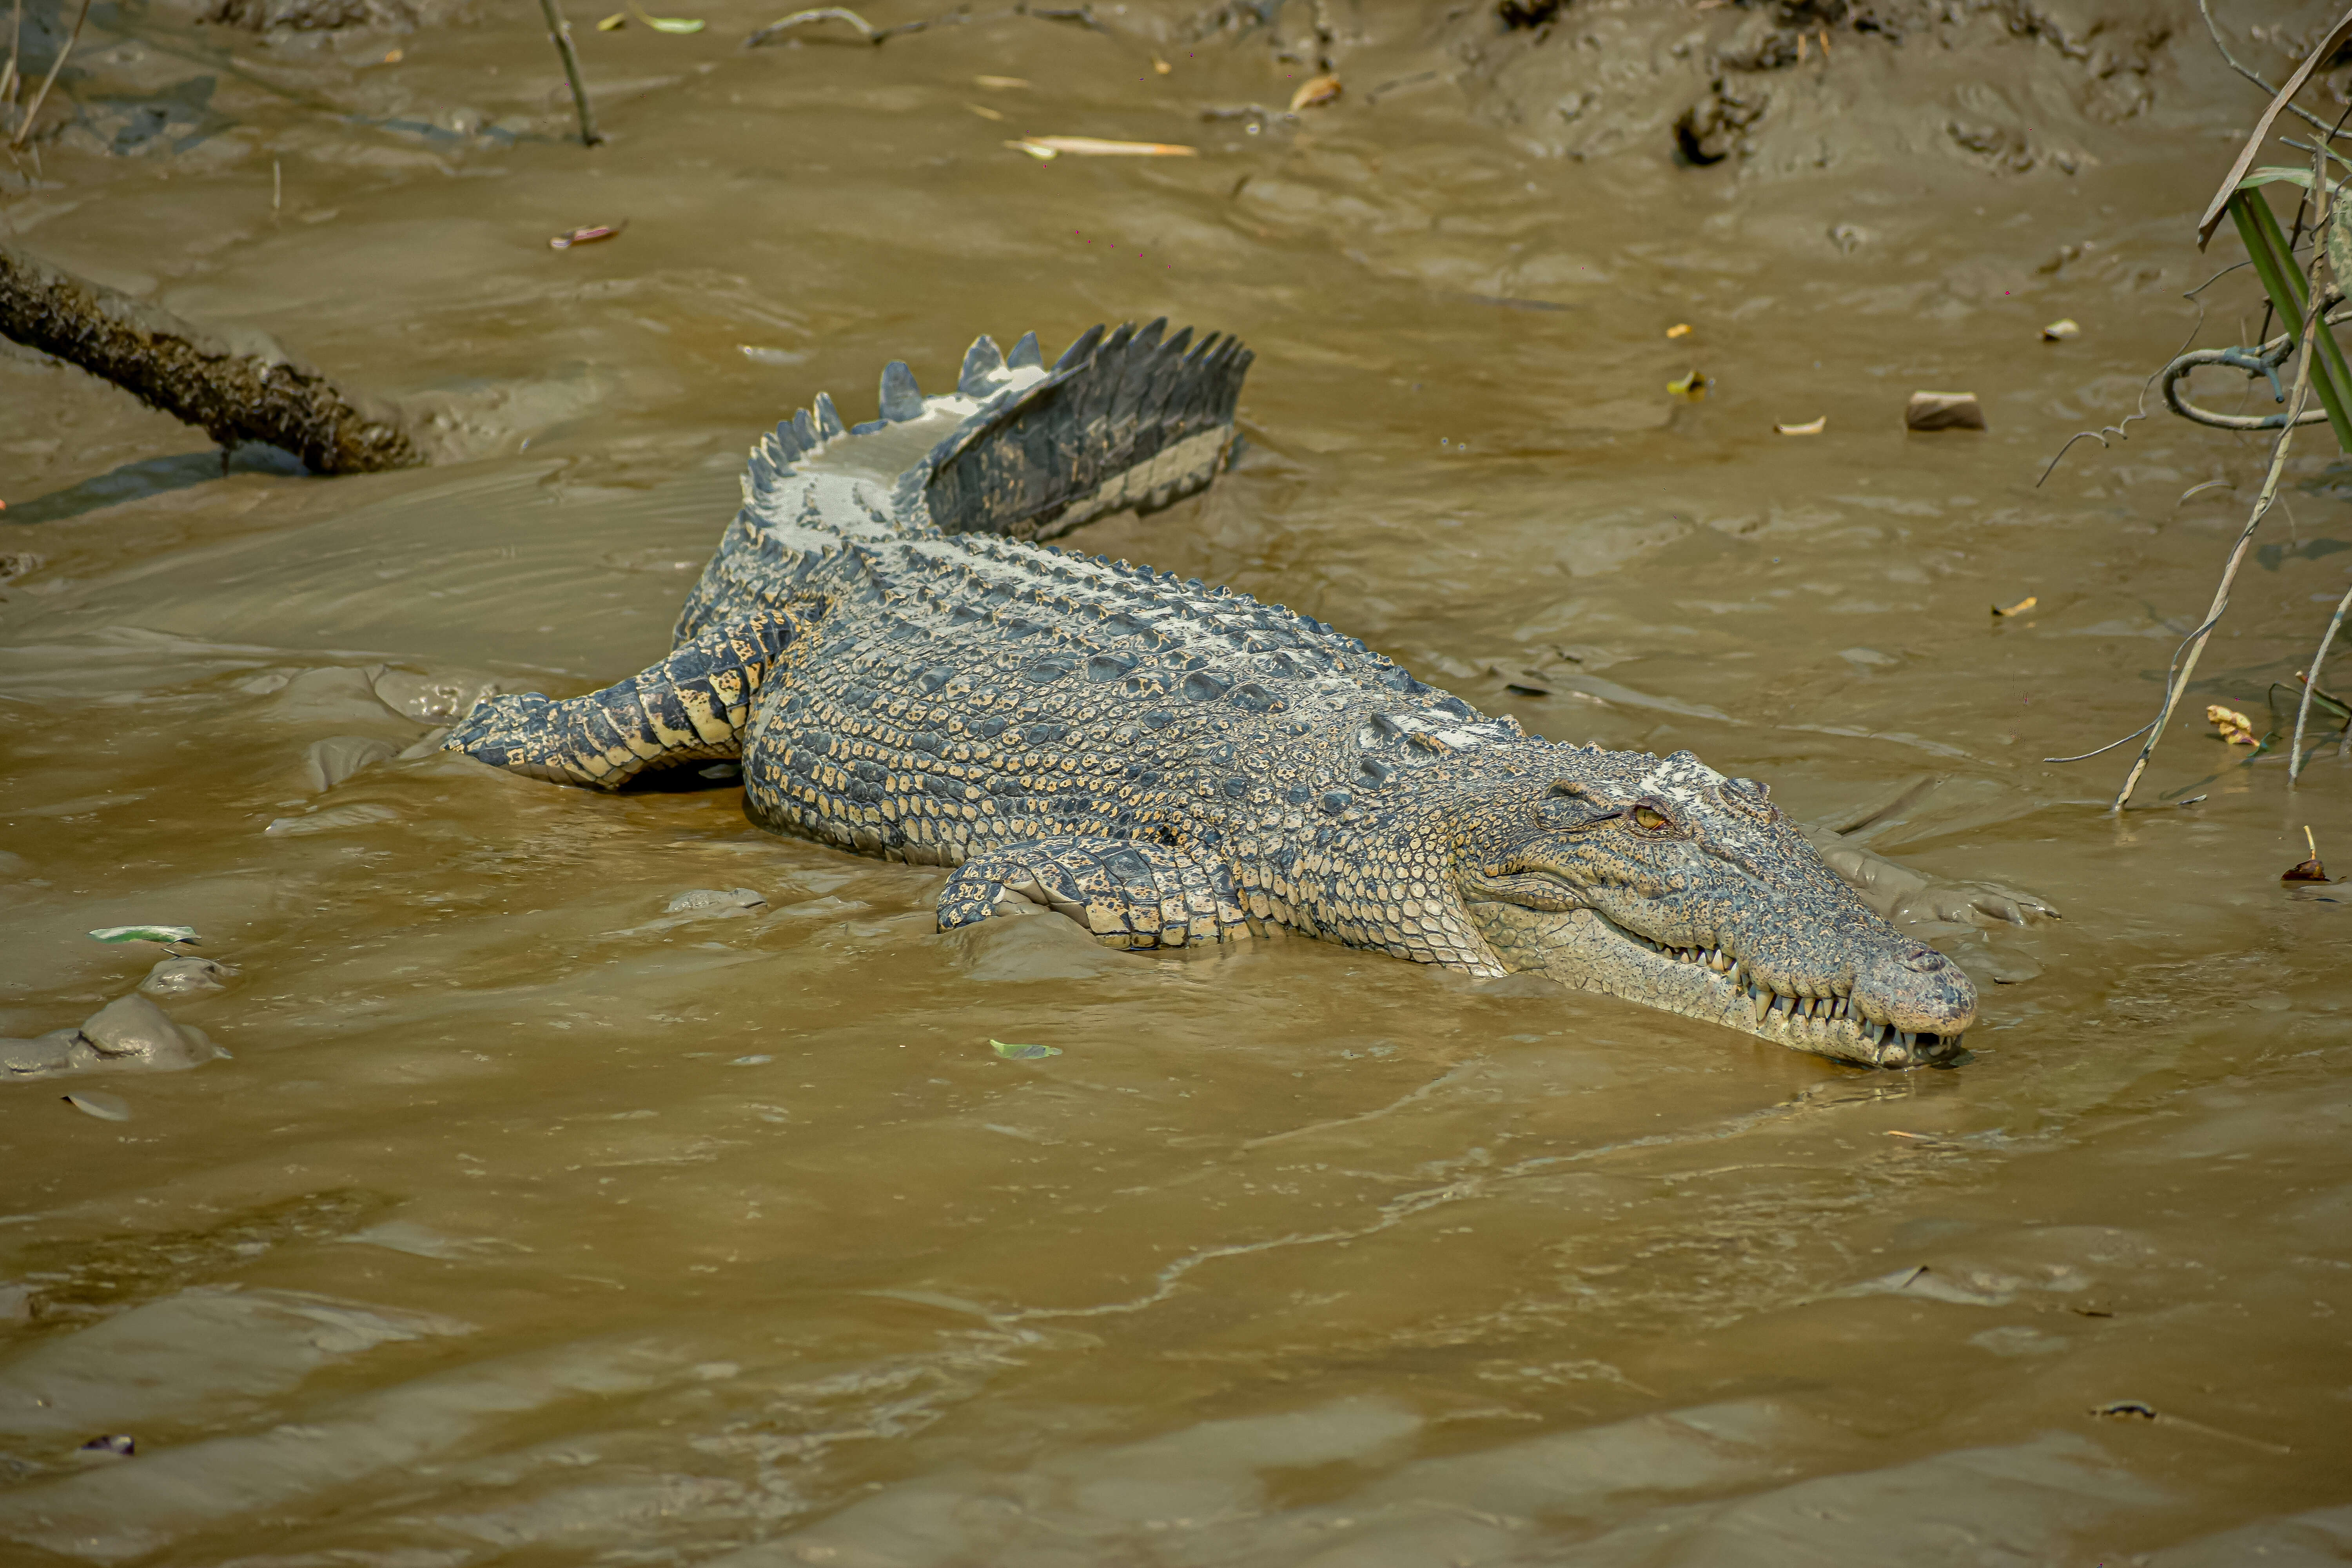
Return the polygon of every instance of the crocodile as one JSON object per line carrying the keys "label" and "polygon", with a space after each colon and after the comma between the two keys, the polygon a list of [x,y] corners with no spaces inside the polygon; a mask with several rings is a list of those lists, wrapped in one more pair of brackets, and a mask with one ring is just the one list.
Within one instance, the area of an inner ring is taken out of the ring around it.
{"label": "crocodile", "polygon": [[1204,489],[1235,452],[1234,406],[1252,353],[1232,336],[1167,335],[1165,321],[1086,331],[1049,367],[1032,332],[1007,353],[984,335],[965,354],[954,393],[926,396],[903,361],[882,372],[878,417],[847,429],[825,395],[763,436],[751,453],[740,505],[676,624],[672,653],[645,671],[587,696],[486,695],[446,735],[444,748],[535,778],[613,791],[650,771],[722,759],[740,765],[746,815],[761,827],[873,857],[947,869],[937,924],[950,931],[1038,905],[1073,919],[1110,947],[1168,951],[1287,931],[1486,977],[1528,973],[1853,1063],[1895,1068],[1957,1060],[1977,997],[1961,969],[1869,908],[1774,803],[1765,782],[1717,773],[1687,751],[1662,756],[1547,741],[1439,689],[1328,624],[1234,591],[1048,542],[1107,513],[1156,510]]}

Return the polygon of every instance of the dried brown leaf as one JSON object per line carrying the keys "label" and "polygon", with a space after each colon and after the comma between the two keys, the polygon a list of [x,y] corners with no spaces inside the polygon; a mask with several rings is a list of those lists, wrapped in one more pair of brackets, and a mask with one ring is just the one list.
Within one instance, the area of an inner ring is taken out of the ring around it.
{"label": "dried brown leaf", "polygon": [[1287,108],[1295,114],[1306,109],[1325,106],[1339,99],[1343,91],[1340,80],[1336,75],[1323,75],[1311,79],[1301,85],[1292,96]]}

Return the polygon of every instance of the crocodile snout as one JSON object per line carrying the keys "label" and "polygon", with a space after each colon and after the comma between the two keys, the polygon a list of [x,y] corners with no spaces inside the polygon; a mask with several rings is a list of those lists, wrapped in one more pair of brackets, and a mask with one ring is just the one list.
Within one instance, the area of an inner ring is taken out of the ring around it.
{"label": "crocodile snout", "polygon": [[1974,1018],[1977,1002],[1974,984],[1952,960],[1923,944],[1908,942],[1870,955],[1856,965],[1852,996],[1867,1015],[1892,1023],[1898,1030],[1916,1035],[1934,1035],[1945,1040],[1964,1031]]}

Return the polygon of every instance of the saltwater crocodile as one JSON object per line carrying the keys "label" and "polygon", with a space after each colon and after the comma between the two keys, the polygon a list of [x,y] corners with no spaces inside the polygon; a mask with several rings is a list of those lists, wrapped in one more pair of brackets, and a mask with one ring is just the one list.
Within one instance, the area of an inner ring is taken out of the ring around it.
{"label": "saltwater crocodile", "polygon": [[1116,510],[1150,510],[1204,488],[1230,458],[1237,392],[1252,355],[1233,338],[1162,337],[1165,322],[1085,333],[1048,369],[1031,333],[1006,356],[984,336],[967,353],[955,394],[925,397],[903,362],[883,372],[879,419],[845,430],[827,396],[778,426],[751,451],[742,502],[676,626],[674,652],[645,672],[585,697],[488,697],[446,736],[445,747],[541,779],[614,789],[649,768],[740,758],[747,815],[764,828],[890,859],[953,868],[937,901],[940,928],[966,927],[1023,900],[1070,916],[1113,947],[1170,949],[1286,931],[1486,976],[1522,972],[1734,1027],[1802,1050],[1888,1067],[1950,1059],[1976,1010],[1973,986],[1957,966],[1868,909],[1773,805],[1764,783],[1718,774],[1685,751],[1663,757],[1547,742],[1435,688],[1328,625],[1216,586],[1038,542]]}

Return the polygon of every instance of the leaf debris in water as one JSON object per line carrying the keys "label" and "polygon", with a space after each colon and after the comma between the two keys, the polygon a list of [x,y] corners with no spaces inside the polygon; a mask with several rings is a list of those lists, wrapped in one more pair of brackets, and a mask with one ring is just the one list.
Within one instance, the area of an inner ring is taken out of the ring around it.
{"label": "leaf debris in water", "polygon": [[635,19],[658,31],[672,34],[693,34],[703,30],[707,23],[700,19],[660,17],[648,15],[633,2],[626,8]]}
{"label": "leaf debris in water", "polygon": [[2284,882],[2326,882],[2329,879],[2316,854],[2315,844],[2310,826],[2305,826],[2305,829],[2310,858],[2295,865],[2281,875],[2281,880]]}
{"label": "leaf debris in water", "polygon": [[1774,427],[1776,433],[1786,436],[1810,436],[1824,433],[1826,426],[1826,415],[1809,422],[1801,424],[1776,422]]}
{"label": "leaf debris in water", "polygon": [[1321,75],[1309,79],[1299,87],[1289,100],[1288,110],[1295,114],[1305,109],[1326,105],[1339,99],[1342,93],[1341,80],[1335,75]]}
{"label": "leaf debris in water", "polygon": [[1198,156],[1197,149],[1188,145],[1108,140],[1086,137],[1055,136],[1033,136],[1007,142],[1005,145],[1024,152],[1044,162],[1063,154],[1076,156]]}
{"label": "leaf debris in water", "polygon": [[2038,605],[2038,595],[2031,595],[2007,607],[1997,605],[1991,606],[1991,613],[1995,617],[2005,618],[2016,616],[2032,609]]}
{"label": "leaf debris in water", "polygon": [[131,1119],[131,1113],[127,1103],[117,1097],[95,1091],[82,1090],[62,1096],[63,1100],[86,1114],[100,1120],[121,1122]]}
{"label": "leaf debris in water", "polygon": [[1693,330],[1689,323],[1678,323],[1667,329],[1665,336],[1670,339],[1677,339],[1688,335]]}
{"label": "leaf debris in water", "polygon": [[989,1043],[998,1056],[1006,1059],[1020,1060],[1042,1059],[1062,1054],[1059,1047],[1045,1045],[1008,1043],[991,1038]]}
{"label": "leaf debris in water", "polygon": [[1694,402],[1703,400],[1712,383],[1703,371],[1694,368],[1687,375],[1668,384],[1666,390],[1672,395]]}
{"label": "leaf debris in water", "polygon": [[2252,730],[2248,715],[2219,704],[2211,704],[2206,710],[2207,721],[2215,726],[2217,737],[2230,743],[2252,746],[2260,743]]}
{"label": "leaf debris in water", "polygon": [[624,219],[620,224],[607,226],[591,226],[573,229],[562,235],[551,237],[548,243],[551,249],[563,250],[581,245],[614,237],[625,228],[627,220]]}
{"label": "leaf debris in water", "polygon": [[138,941],[168,943],[194,943],[199,939],[193,927],[157,925],[132,925],[93,929],[88,934],[99,941],[110,943]]}
{"label": "leaf debris in water", "polygon": [[2072,318],[2066,318],[2051,322],[2041,329],[2042,339],[2046,342],[2058,342],[2071,339],[2080,334],[2082,329]]}

